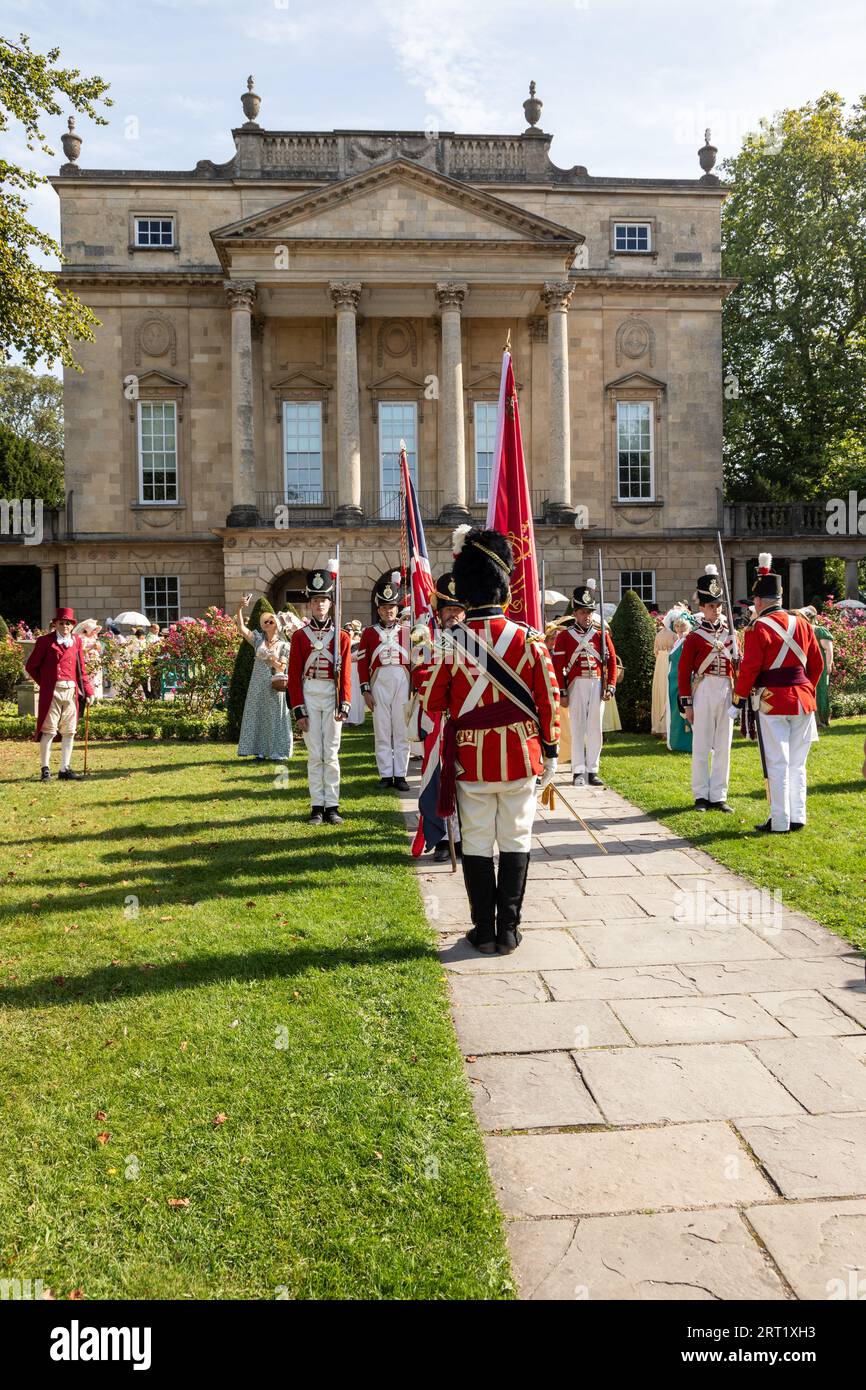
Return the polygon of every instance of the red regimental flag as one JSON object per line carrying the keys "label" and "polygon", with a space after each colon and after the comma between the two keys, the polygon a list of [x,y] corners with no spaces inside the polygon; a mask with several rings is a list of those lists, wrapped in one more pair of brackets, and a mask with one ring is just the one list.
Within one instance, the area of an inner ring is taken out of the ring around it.
{"label": "red regimental flag", "polygon": [[537,630],[543,629],[532,513],[520,427],[519,412],[511,354],[506,348],[503,358],[499,400],[496,442],[494,450],[486,526],[504,533],[511,542],[516,564],[511,581],[511,600],[507,608],[510,617]]}

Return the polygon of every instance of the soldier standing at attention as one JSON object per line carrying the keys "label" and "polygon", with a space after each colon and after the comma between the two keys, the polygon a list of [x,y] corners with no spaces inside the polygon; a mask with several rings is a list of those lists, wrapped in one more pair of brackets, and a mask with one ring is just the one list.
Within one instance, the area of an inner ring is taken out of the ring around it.
{"label": "soldier standing at attention", "polygon": [[823,671],[823,656],[809,620],[783,610],[781,576],[771,570],[772,555],[764,552],[758,558],[758,572],[752,591],[756,616],[745,632],[743,657],[734,688],[734,705],[739,706],[748,698],[756,712],[757,729],[769,786],[771,816],[756,829],[763,832],[782,833],[802,830],[806,822],[806,763],[810,745],[817,737],[815,718],[817,684]]}
{"label": "soldier standing at attention", "polygon": [[406,625],[397,623],[401,593],[400,571],[393,571],[389,578],[378,583],[373,593],[380,621],[362,631],[358,654],[358,670],[361,692],[368,708],[372,711],[376,759],[382,788],[392,786],[401,791],[410,791],[406,777],[410,751],[405,716],[405,707],[410,695],[408,642]]}
{"label": "soldier standing at attention", "polygon": [[716,565],[709,563],[697,582],[696,597],[702,614],[699,622],[685,638],[678,667],[678,704],[683,717],[692,727],[692,788],[696,810],[732,813],[727,797],[733,725],[729,714],[734,664],[738,656],[735,635],[729,632],[722,612],[723,592]]}
{"label": "soldier standing at attention", "polygon": [[[335,633],[332,609],[336,580],[332,569],[313,569],[307,576],[305,593],[309,601],[310,618],[293,636],[289,655],[287,699],[308,751],[308,779],[312,805],[308,822],[313,825],[342,823],[339,807],[340,777],[339,753],[342,725],[348,717],[351,701],[351,640],[348,632]],[[335,650],[340,650],[339,689],[335,683]],[[335,640],[339,640],[339,649],[335,649]]]}
{"label": "soldier standing at attention", "polygon": [[[481,954],[511,954],[522,940],[519,925],[528,872],[539,773],[542,788],[552,783],[556,769],[559,697],[552,663],[541,636],[507,618],[502,608],[509,598],[514,561],[509,540],[496,530],[462,527],[455,533],[453,575],[457,601],[466,607],[466,618],[441,634],[420,687],[421,704],[429,715],[448,714],[443,740],[438,812],[443,818],[453,813],[455,790],[463,843],[462,863],[473,925],[466,938]],[[498,873],[493,859],[498,847]]]}
{"label": "soldier standing at attention", "polygon": [[[550,650],[561,692],[568,701],[571,742],[572,785],[604,786],[598,775],[603,738],[602,676],[603,672],[601,634],[591,621],[596,605],[596,579],[591,579],[574,589],[572,603],[573,621],[558,631],[551,644]],[[604,701],[609,700],[614,694],[617,677],[616,653],[610,635],[606,629],[606,670],[604,674]]]}

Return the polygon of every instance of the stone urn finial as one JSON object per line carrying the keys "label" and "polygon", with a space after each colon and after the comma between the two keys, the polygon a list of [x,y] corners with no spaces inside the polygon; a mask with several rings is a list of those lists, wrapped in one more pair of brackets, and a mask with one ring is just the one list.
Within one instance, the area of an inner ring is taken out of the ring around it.
{"label": "stone urn finial", "polygon": [[536,84],[534,80],[529,83],[529,98],[523,102],[523,108],[528,125],[525,134],[541,133],[535,131],[542,112],[543,102],[536,97]]}
{"label": "stone urn finial", "polygon": [[241,103],[246,119],[246,126],[255,126],[261,105],[261,98],[254,92],[254,77],[250,75],[247,82],[247,91],[241,97]]}
{"label": "stone urn finial", "polygon": [[716,162],[717,152],[717,147],[711,144],[711,132],[708,127],[705,131],[705,144],[698,152],[698,157],[705,176],[710,174]]}
{"label": "stone urn finial", "polygon": [[63,134],[61,141],[64,153],[68,162],[74,165],[80,154],[82,143],[82,137],[75,132],[75,118],[71,115],[68,119],[68,132]]}

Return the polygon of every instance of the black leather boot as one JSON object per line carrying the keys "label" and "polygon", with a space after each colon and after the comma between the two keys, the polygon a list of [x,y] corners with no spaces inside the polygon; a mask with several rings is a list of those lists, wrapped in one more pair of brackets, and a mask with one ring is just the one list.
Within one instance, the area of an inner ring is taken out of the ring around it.
{"label": "black leather boot", "polygon": [[511,954],[521,942],[522,935],[518,929],[527,880],[530,857],[529,853],[511,852],[500,852],[497,891],[497,928],[496,937],[497,949],[500,954]]}
{"label": "black leather boot", "polygon": [[482,954],[491,955],[496,953],[496,928],[495,924],[496,902],[496,880],[493,860],[484,856],[471,856],[463,854],[462,861],[464,880],[469,900],[473,929],[465,935],[468,942]]}

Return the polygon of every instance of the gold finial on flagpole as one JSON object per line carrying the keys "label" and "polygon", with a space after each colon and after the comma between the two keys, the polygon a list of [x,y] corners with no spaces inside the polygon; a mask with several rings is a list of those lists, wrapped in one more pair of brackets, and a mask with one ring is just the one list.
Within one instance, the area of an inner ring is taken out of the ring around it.
{"label": "gold finial on flagpole", "polygon": [[507,332],[506,340],[503,351],[511,354],[511,329],[509,328]]}

